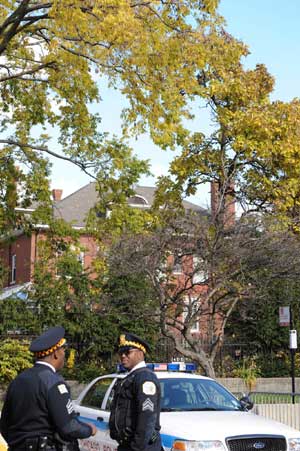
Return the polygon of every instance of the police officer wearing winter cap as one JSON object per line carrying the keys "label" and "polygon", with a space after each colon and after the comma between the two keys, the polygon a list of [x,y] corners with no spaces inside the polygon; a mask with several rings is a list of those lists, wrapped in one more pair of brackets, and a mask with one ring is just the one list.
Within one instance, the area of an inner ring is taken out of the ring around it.
{"label": "police officer wearing winter cap", "polygon": [[30,349],[34,354],[36,360],[34,366],[18,375],[11,383],[8,389],[1,415],[0,424],[0,430],[9,447],[9,451],[56,451],[61,449],[63,441],[71,443],[80,438],[86,438],[97,433],[94,425],[81,422],[76,416],[70,396],[69,390],[62,376],[56,372],[64,367],[66,340],[64,337],[65,331],[63,327],[57,326],[49,329],[31,343]]}
{"label": "police officer wearing winter cap", "polygon": [[118,381],[115,386],[111,408],[111,413],[109,421],[110,432],[110,436],[118,442],[118,451],[161,451],[160,422],[160,387],[156,376],[151,370],[147,368],[144,360],[146,352],[149,352],[149,346],[146,341],[133,334],[125,333],[120,336],[119,345],[119,354],[121,363],[124,368],[129,371],[125,378]]}

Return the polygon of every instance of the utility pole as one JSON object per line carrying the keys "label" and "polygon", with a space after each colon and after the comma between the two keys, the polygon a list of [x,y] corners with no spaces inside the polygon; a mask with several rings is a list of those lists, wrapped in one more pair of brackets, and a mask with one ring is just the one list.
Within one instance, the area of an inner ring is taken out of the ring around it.
{"label": "utility pole", "polygon": [[289,344],[291,355],[291,368],[292,388],[292,402],[294,405],[295,401],[295,351],[297,348],[297,331],[293,329],[293,322],[292,309],[290,304],[289,308],[290,318],[290,329]]}

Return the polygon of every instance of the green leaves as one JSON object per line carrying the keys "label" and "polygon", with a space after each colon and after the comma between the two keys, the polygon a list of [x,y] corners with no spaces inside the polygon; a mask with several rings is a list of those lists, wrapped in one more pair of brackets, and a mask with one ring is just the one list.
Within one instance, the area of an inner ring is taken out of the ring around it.
{"label": "green leaves", "polygon": [[[128,107],[123,113],[125,135],[149,131],[154,141],[164,148],[184,143],[189,134],[182,119],[192,117],[188,103],[201,89],[195,75],[197,70],[205,67],[210,54],[214,57],[222,51],[221,20],[216,14],[217,0],[181,0],[176,3],[153,2],[132,4],[126,0],[113,0],[105,4],[99,0],[88,2],[64,0],[37,3],[33,0],[24,3],[13,0],[0,5],[0,53],[5,59],[0,76],[1,142],[0,165],[0,232],[7,231],[20,222],[31,223],[22,213],[6,213],[23,204],[27,206],[36,201],[42,207],[35,215],[34,221],[47,221],[46,211],[49,199],[50,155],[71,162],[106,185],[109,169],[122,171],[129,184],[147,169],[145,164],[129,158],[123,141],[107,137],[101,127],[101,118],[94,113],[96,104],[101,101],[100,94],[102,77],[107,77],[110,86],[119,90],[128,100]],[[18,166],[18,175],[10,168],[11,176],[6,177],[8,159]],[[107,192],[119,183],[111,177]],[[51,142],[51,136],[57,136],[57,145]],[[16,185],[15,194],[11,192],[11,183]],[[22,197],[18,186],[22,184]],[[127,164],[131,165],[130,169],[125,170]]]}
{"label": "green leaves", "polygon": [[1,360],[0,361],[0,384],[6,385],[10,382],[22,371],[32,366],[32,355],[29,350],[29,342],[21,342],[17,340],[8,339],[1,342],[0,347]]}

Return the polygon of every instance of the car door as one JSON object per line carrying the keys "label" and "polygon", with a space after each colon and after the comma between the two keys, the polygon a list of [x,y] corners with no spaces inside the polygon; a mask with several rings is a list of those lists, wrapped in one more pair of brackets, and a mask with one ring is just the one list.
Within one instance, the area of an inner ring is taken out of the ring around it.
{"label": "car door", "polygon": [[75,402],[75,410],[78,412],[80,420],[93,423],[96,425],[97,429],[96,435],[87,439],[80,440],[80,447],[81,451],[114,451],[117,447],[117,443],[110,438],[108,423],[110,412],[110,408],[112,396],[112,388],[115,383],[117,378],[114,376],[104,376],[95,380],[79,397]]}

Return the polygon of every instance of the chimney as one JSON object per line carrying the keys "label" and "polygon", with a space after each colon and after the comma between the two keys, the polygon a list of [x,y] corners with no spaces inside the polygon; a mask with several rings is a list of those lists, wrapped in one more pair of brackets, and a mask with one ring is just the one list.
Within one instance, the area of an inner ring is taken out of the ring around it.
{"label": "chimney", "polygon": [[[211,182],[211,212],[214,219],[218,218],[223,224],[225,228],[232,227],[235,222],[235,204],[234,183],[230,182],[227,186],[223,187],[220,186],[220,183],[216,182]],[[223,195],[221,190],[225,188],[225,192]],[[220,199],[222,195],[225,196],[223,200]],[[220,205],[221,201],[223,203]]]}
{"label": "chimney", "polygon": [[62,196],[63,190],[61,189],[53,189],[52,192],[52,196],[54,201],[60,201]]}

